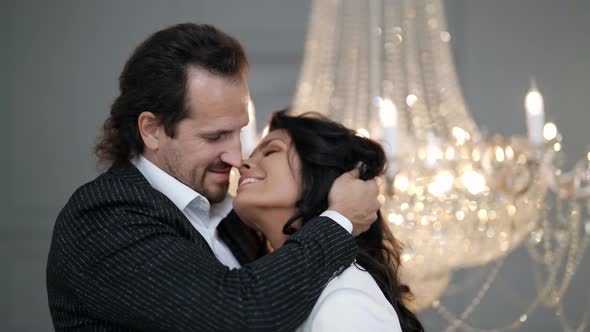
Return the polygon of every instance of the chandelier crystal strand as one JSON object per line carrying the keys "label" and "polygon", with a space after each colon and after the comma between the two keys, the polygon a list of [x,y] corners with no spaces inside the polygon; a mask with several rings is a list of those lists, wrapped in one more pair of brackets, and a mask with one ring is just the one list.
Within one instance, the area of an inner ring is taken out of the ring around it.
{"label": "chandelier crystal strand", "polygon": [[[340,38],[340,31],[339,27],[341,4],[340,0],[328,0],[324,1],[313,1],[305,48],[304,60],[308,65],[302,66],[301,75],[293,103],[294,112],[298,113],[314,111],[326,114],[331,101],[334,88],[334,78],[336,67],[337,53],[333,50],[337,49]],[[314,59],[314,61],[309,61],[305,59]]]}
{"label": "chandelier crystal strand", "polygon": [[[368,92],[367,99],[362,101],[367,103],[365,107],[369,109],[367,113],[368,117],[366,121],[371,132],[378,137],[383,136],[381,123],[379,117],[379,109],[380,103],[377,101],[383,96],[382,91],[382,79],[381,74],[383,70],[382,65],[383,48],[382,45],[383,28],[382,26],[383,0],[369,0],[369,17],[368,26],[369,56],[367,64],[369,71]],[[362,110],[362,107],[357,108]],[[362,114],[364,112],[357,112]]]}
{"label": "chandelier crystal strand", "polygon": [[[552,280],[552,291],[546,305],[553,306],[557,304],[565,293],[573,276],[575,267],[575,261],[578,254],[579,245],[580,215],[579,205],[573,201],[572,207],[567,216],[564,217],[570,225],[558,225],[555,234],[557,245],[561,250],[557,250],[557,257],[553,257],[551,264],[548,269],[549,275]],[[557,279],[562,259],[565,258],[564,271],[561,280]],[[563,223],[563,221],[558,221],[558,223]],[[563,203],[561,205],[563,209]],[[564,229],[559,229],[563,227]]]}
{"label": "chandelier crystal strand", "polygon": [[[438,302],[433,303],[433,307],[449,324],[445,330],[448,331],[453,331],[459,328],[463,329],[464,331],[483,332],[503,332],[514,331],[522,326],[527,321],[529,316],[542,304],[543,294],[537,294],[533,300],[531,301],[523,312],[519,317],[508,323],[500,327],[488,328],[478,328],[471,325],[466,319],[462,319],[452,314],[448,308]],[[491,284],[484,283],[480,292],[487,292],[487,288],[491,287]]]}
{"label": "chandelier crystal strand", "polygon": [[[408,113],[404,111],[406,107],[406,97],[409,93],[408,90],[404,63],[405,53],[399,50],[403,45],[404,40],[403,35],[403,29],[400,24],[403,13],[400,7],[395,5],[390,1],[385,1],[383,5],[384,9],[383,42],[384,55],[382,88],[383,98],[387,98],[391,99],[398,109],[398,125],[402,138],[409,137],[410,131]],[[405,143],[401,148],[403,153]]]}
{"label": "chandelier crystal strand", "polygon": [[[445,15],[444,7],[441,1],[429,1],[427,6],[430,17],[438,26],[430,28],[430,39],[433,46],[431,55],[437,64],[434,68],[439,81],[439,87],[440,113],[445,120],[447,129],[452,130],[453,127],[461,128],[477,138],[481,135],[475,122],[469,113],[457,76],[451,50],[451,34],[449,33]],[[450,131],[446,136],[452,134]]]}
{"label": "chandelier crystal strand", "polygon": [[[565,206],[565,202],[554,195],[550,195],[556,202],[556,217],[548,215],[550,208],[544,209],[545,214],[540,222],[542,226],[532,233],[527,248],[532,260],[537,263],[533,270],[535,284],[538,292],[545,294],[544,305],[549,306],[556,306],[564,296],[590,242],[590,237],[582,228],[583,217],[587,217],[588,213],[581,201],[569,202],[570,206]],[[548,223],[550,218],[554,220],[564,220],[553,224]],[[542,242],[542,253],[537,249]],[[544,275],[547,282],[542,282]]]}
{"label": "chandelier crystal strand", "polygon": [[[578,327],[572,327],[572,325],[565,316],[565,312],[561,303],[556,310],[556,315],[558,318],[563,331],[568,332],[580,332],[587,331],[587,327],[589,326],[590,318],[590,310],[586,311],[579,324]],[[590,307],[590,302],[585,306],[586,308]],[[590,293],[589,295],[588,299],[590,299]]]}
{"label": "chandelier crystal strand", "polygon": [[404,108],[408,114],[413,130],[410,137],[419,141],[426,141],[428,133],[433,133],[433,122],[428,113],[425,102],[425,95],[421,72],[418,47],[417,6],[416,1],[410,0],[404,0],[403,11],[404,15],[402,23],[404,40],[402,51],[406,54],[405,59],[406,77],[409,94],[406,96]]}
{"label": "chandelier crystal strand", "polygon": [[474,288],[478,284],[485,280],[485,276],[489,275],[491,270],[486,264],[486,266],[475,269],[468,274],[467,280],[463,279],[459,281],[454,281],[450,283],[445,292],[445,296],[450,297],[456,296],[462,292],[466,291],[468,289]]}
{"label": "chandelier crystal strand", "polygon": [[[341,38],[340,43],[341,56],[338,67],[344,69],[337,71],[336,76],[337,77],[335,95],[330,110],[330,116],[333,117],[337,114],[341,114],[342,118],[341,122],[348,127],[367,128],[364,123],[355,124],[356,112],[358,106],[357,99],[361,84],[364,83],[360,79],[362,56],[364,54],[361,40],[366,40],[365,29],[363,25],[366,19],[365,2],[353,1],[355,2],[343,2],[343,9],[342,28],[343,35],[347,38]],[[357,15],[363,11],[365,15]]]}
{"label": "chandelier crystal strand", "polygon": [[[373,59],[377,60],[377,67],[380,63],[380,57],[374,59],[372,45],[380,42],[377,29],[379,28],[379,20],[376,26],[372,25],[374,19],[378,19],[377,13],[381,8],[377,8],[379,0],[369,0],[356,2],[355,14],[358,18],[358,11],[364,11],[368,13],[359,23],[359,28],[358,57],[357,63],[358,75],[356,82],[356,91],[351,104],[352,123],[359,125],[369,131],[373,137],[375,125],[372,121],[372,104],[370,101],[372,92],[373,75],[380,73],[380,68],[373,69]],[[356,112],[360,109],[366,109],[368,112]],[[375,84],[375,88],[379,89],[379,85]]]}
{"label": "chandelier crystal strand", "polygon": [[[460,321],[467,321],[468,319],[480,303],[491,287],[497,276],[505,260],[506,259],[499,259],[496,263],[494,268],[488,276],[480,289],[477,294],[472,300],[471,302],[459,316],[457,320]],[[452,331],[460,325],[453,324],[448,327],[446,331]]]}

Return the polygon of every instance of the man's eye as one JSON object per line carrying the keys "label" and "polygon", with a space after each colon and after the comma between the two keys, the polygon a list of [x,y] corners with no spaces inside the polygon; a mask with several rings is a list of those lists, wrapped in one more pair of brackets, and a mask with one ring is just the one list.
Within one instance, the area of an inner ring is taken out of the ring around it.
{"label": "man's eye", "polygon": [[221,140],[223,137],[224,139],[224,134],[221,134],[217,135],[205,136],[204,139],[209,142],[215,142]]}

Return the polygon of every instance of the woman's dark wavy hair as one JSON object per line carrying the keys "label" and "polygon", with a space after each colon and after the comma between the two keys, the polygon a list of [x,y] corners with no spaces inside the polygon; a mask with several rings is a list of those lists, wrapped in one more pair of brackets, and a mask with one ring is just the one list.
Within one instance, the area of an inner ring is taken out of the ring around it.
{"label": "woman's dark wavy hair", "polygon": [[[295,204],[298,210],[285,225],[283,230],[284,234],[292,234],[296,230],[291,226],[295,221],[300,220],[305,223],[328,209],[328,195],[334,181],[340,175],[353,169],[360,160],[367,166],[361,177],[365,181],[383,173],[386,163],[386,156],[380,144],[370,139],[359,136],[356,132],[341,125],[317,113],[308,113],[296,116],[289,115],[287,109],[273,114],[269,126],[270,130],[286,130],[292,139],[292,143],[301,161],[302,190],[300,200]],[[387,299],[396,310],[403,331],[423,331],[423,327],[414,313],[407,308],[405,303],[413,297],[408,286],[401,284],[398,275],[400,260],[401,245],[394,237],[384,222],[380,212],[378,218],[367,231],[356,238],[359,251],[356,261],[358,265],[370,273]]]}
{"label": "woman's dark wavy hair", "polygon": [[145,111],[152,112],[164,127],[166,134],[171,137],[175,137],[177,124],[188,116],[186,98],[187,69],[191,66],[201,67],[214,75],[230,79],[234,79],[247,70],[248,66],[246,55],[241,45],[236,39],[209,25],[187,23],[176,25],[156,32],[139,45],[125,64],[119,79],[119,95],[111,106],[110,115],[105,122],[95,150],[99,165],[120,167],[132,158],[142,153],[144,147],[137,123],[139,115]]}

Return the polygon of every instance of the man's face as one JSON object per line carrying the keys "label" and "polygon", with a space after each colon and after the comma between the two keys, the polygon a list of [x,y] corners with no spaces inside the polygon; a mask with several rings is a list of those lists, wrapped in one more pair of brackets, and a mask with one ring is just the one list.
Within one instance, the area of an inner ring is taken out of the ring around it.
{"label": "man's face", "polygon": [[241,128],[248,124],[248,113],[249,91],[245,78],[240,75],[230,79],[214,75],[201,68],[193,67],[188,70],[187,85],[187,101],[189,116],[178,123],[176,134],[174,139],[162,134],[157,150],[153,153],[156,165],[183,183],[204,196],[213,204],[221,201],[227,193],[231,167],[240,167],[242,160],[240,134]]}

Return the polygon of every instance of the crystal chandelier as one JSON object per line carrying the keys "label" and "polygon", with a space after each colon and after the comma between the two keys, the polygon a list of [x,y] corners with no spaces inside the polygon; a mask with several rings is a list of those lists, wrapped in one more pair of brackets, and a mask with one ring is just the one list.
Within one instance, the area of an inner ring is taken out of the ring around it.
{"label": "crystal chandelier", "polygon": [[484,135],[472,118],[463,97],[452,58],[450,41],[441,0],[314,0],[312,6],[303,65],[293,104],[294,112],[318,111],[365,135],[382,141],[390,161],[387,177],[382,189],[383,211],[395,236],[405,244],[402,260],[404,265],[403,275],[418,298],[414,306],[418,310],[433,306],[449,323],[449,331],[458,328],[475,330],[466,322],[493,282],[496,273],[490,273],[480,292],[462,314],[454,315],[437,300],[448,286],[453,270],[485,265],[493,261],[499,269],[503,260],[517,248],[526,247],[540,275],[536,298],[513,323],[505,326],[506,331],[524,324],[529,314],[541,305],[561,310],[560,302],[590,241],[590,223],[587,207],[590,196],[590,153],[568,173],[559,168],[561,136],[553,123],[545,123],[542,96],[533,82],[525,100],[528,137]]}

